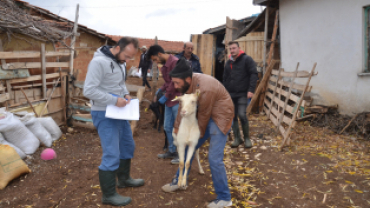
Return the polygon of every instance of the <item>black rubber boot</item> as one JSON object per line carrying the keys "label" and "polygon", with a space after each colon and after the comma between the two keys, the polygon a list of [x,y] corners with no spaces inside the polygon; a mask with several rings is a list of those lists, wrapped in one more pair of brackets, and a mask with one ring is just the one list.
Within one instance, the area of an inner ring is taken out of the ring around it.
{"label": "black rubber boot", "polygon": [[237,121],[233,121],[235,122],[233,123],[232,128],[234,136],[234,140],[232,144],[231,143],[231,147],[235,148],[239,146],[242,142],[240,135],[239,125]]}
{"label": "black rubber boot", "polygon": [[136,187],[143,186],[144,184],[144,180],[142,179],[132,179],[130,176],[131,163],[131,159],[122,159],[121,158],[119,167],[117,171],[118,184],[118,188],[131,187]]}
{"label": "black rubber boot", "polygon": [[243,126],[242,124],[242,128],[244,137],[244,144],[245,148],[250,148],[252,147],[252,143],[249,136],[249,122],[247,121]]}
{"label": "black rubber boot", "polygon": [[103,171],[99,169],[99,177],[100,185],[102,193],[102,203],[105,204],[109,204],[115,206],[124,206],[129,204],[132,200],[130,197],[126,197],[119,195],[116,191],[116,171]]}

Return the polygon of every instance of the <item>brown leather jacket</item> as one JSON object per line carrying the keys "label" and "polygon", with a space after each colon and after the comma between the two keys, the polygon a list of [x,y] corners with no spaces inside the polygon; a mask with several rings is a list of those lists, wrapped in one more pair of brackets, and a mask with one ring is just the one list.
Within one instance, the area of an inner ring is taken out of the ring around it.
{"label": "brown leather jacket", "polygon": [[[200,94],[198,100],[198,111],[197,115],[199,128],[201,133],[201,139],[204,135],[210,118],[212,118],[221,131],[225,134],[229,131],[232,125],[234,114],[234,106],[231,98],[229,94],[222,84],[217,80],[211,76],[205,74],[193,73],[192,82],[186,94],[194,93],[198,89],[200,90]],[[174,126],[174,131],[177,135],[178,130],[181,120],[181,104],[180,104],[176,120]]]}

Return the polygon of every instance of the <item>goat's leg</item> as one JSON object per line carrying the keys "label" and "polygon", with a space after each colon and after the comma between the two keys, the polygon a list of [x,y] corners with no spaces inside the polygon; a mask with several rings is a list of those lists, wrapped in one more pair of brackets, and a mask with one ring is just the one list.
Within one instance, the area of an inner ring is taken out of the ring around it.
{"label": "goat's leg", "polygon": [[190,162],[192,157],[194,153],[195,147],[195,145],[189,145],[188,147],[187,156],[185,164],[185,171],[183,175],[182,181],[180,185],[182,187],[186,187],[187,178],[188,172],[190,166]]}
{"label": "goat's leg", "polygon": [[199,172],[200,174],[204,174],[204,171],[201,165],[199,157],[199,149],[197,149],[195,154],[199,167]]}
{"label": "goat's leg", "polygon": [[178,149],[179,163],[179,173],[178,182],[178,186],[181,187],[181,183],[183,179],[184,176],[183,175],[184,164],[185,150],[185,144],[181,144],[176,148]]}

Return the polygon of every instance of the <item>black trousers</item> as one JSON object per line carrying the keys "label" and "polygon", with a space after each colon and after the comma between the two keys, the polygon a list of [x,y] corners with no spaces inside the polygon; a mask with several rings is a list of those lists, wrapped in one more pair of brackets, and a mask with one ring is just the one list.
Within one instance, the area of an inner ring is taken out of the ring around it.
{"label": "black trousers", "polygon": [[147,75],[148,69],[142,69],[142,74],[143,84],[144,88],[146,84],[148,87],[148,88],[152,88],[151,87],[148,81],[147,80]]}
{"label": "black trousers", "polygon": [[245,124],[249,121],[248,120],[246,115],[246,111],[248,104],[248,99],[246,95],[245,96],[234,98],[232,98],[232,100],[234,104],[234,122],[238,122],[238,116],[240,120],[243,126]]}

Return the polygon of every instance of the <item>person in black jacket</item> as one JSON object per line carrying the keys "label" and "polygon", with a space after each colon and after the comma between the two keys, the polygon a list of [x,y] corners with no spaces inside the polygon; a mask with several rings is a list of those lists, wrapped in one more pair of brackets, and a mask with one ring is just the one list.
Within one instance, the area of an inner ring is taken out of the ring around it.
{"label": "person in black jacket", "polygon": [[148,81],[147,80],[147,76],[148,70],[150,70],[152,66],[152,62],[151,60],[147,60],[145,54],[146,56],[147,47],[145,46],[141,47],[142,53],[140,57],[140,60],[138,69],[140,69],[141,67],[142,72],[143,86],[147,85],[148,87],[147,91],[151,91],[151,87]]}
{"label": "person in black jacket", "polygon": [[246,109],[248,104],[248,100],[253,96],[256,86],[258,76],[255,63],[253,59],[249,56],[244,53],[240,48],[238,42],[232,41],[228,43],[230,53],[229,60],[226,61],[224,70],[223,79],[223,83],[225,87],[229,92],[234,104],[235,108],[234,123],[233,121],[232,129],[234,133],[234,140],[231,147],[236,147],[240,145],[242,141],[239,128],[238,116],[241,122],[243,131],[245,146],[247,148],[253,147],[249,137],[249,125],[248,120],[246,114]]}
{"label": "person in black jacket", "polygon": [[198,73],[203,73],[201,69],[201,64],[200,66],[199,58],[197,55],[193,54],[193,43],[191,42],[188,42],[184,43],[184,48],[183,52],[179,53],[180,54],[174,55],[179,59],[184,58],[187,60],[193,71],[193,72]]}

